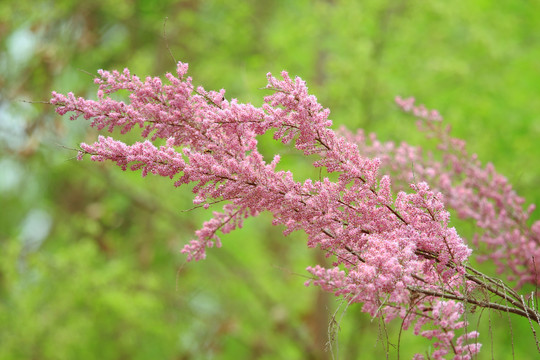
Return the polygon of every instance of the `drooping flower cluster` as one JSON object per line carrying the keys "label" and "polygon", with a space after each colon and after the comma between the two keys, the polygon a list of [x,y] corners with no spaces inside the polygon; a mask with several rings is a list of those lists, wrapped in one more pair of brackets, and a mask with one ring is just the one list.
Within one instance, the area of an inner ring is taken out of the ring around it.
{"label": "drooping flower cluster", "polygon": [[[470,340],[476,339],[480,334],[476,331],[472,331],[459,336],[455,341],[455,331],[463,328],[467,326],[467,322],[459,320],[464,312],[464,307],[462,303],[458,303],[452,300],[447,301],[440,301],[435,304],[432,313],[433,318],[429,319],[432,329],[428,330],[421,330],[422,326],[428,323],[426,318],[420,319],[415,326],[415,333],[423,336],[429,339],[438,339],[433,345],[436,350],[429,357],[435,360],[444,359],[444,356],[450,353],[454,354],[453,359],[460,360],[471,360],[472,356],[480,351],[481,344],[477,343],[466,343]],[[425,356],[417,355],[414,360],[423,360]]]}
{"label": "drooping flower cluster", "polygon": [[[450,350],[458,358],[466,358],[479,351],[479,345],[465,344],[465,339],[475,339],[476,333],[464,334],[455,341],[453,331],[463,327],[463,309],[447,299],[465,300],[473,288],[483,285],[480,279],[470,274],[466,263],[471,251],[450,224],[442,193],[432,191],[426,182],[411,183],[408,192],[393,193],[389,176],[379,176],[380,160],[360,151],[358,145],[330,129],[329,111],[320,105],[300,78],[291,79],[285,71],[280,80],[268,74],[268,90],[272,91],[261,108],[225,99],[225,91],[207,91],[199,86],[196,90],[187,74],[187,64],[178,63],[177,76],[166,74],[169,84],[163,84],[159,78],[147,78],[143,82],[126,69],[122,73],[101,71],[95,82],[99,85],[97,101],[54,93],[51,102],[60,114],[72,112],[71,120],[83,115],[95,127],[112,131],[119,127],[124,134],[136,127],[142,128],[142,137],[150,140],[129,145],[109,137],[100,136],[95,144],[81,144],[80,158],[89,153],[93,161],[114,161],[124,170],[142,170],[143,177],[149,173],[172,178],[177,186],[194,182],[194,204],[207,208],[219,202],[226,204],[195,233],[196,237],[182,250],[191,261],[204,259],[207,247],[220,246],[219,233],[227,233],[241,226],[244,219],[268,210],[273,216],[273,224],[285,225],[285,234],[302,229],[308,236],[308,246],[320,248],[335,260],[329,270],[318,265],[307,269],[315,278],[310,282],[353,302],[362,303],[364,311],[374,316],[382,316],[388,321],[400,316],[406,328],[414,322],[419,326],[430,322],[446,333],[418,332],[422,336],[438,338],[441,357]],[[275,169],[280,160],[278,153],[268,164],[258,150],[258,136],[273,130],[275,140],[294,144],[297,151],[318,157],[313,165],[339,174],[338,180],[295,181],[292,173]],[[128,103],[111,99],[109,94],[126,89],[130,94]]]}

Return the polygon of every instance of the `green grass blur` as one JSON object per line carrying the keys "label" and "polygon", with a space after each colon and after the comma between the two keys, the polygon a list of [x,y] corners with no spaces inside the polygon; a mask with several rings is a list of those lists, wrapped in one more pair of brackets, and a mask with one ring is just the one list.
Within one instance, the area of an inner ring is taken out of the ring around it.
{"label": "green grass blur", "polygon": [[[424,144],[411,119],[400,113],[393,104],[394,95],[414,96],[421,102],[440,111],[453,129],[484,162],[491,161],[530,203],[540,203],[540,145],[540,102],[536,100],[540,90],[540,2],[467,0],[441,1],[259,0],[235,1],[211,0],[100,0],[83,2],[75,0],[6,0],[0,6],[0,359],[331,359],[332,351],[326,351],[329,319],[342,304],[332,296],[303,286],[306,266],[326,261],[317,250],[306,249],[304,234],[296,233],[284,238],[267,213],[246,222],[244,228],[222,237],[223,249],[211,249],[205,262],[187,264],[179,251],[210,213],[203,210],[183,211],[192,207],[189,189],[175,189],[169,180],[124,173],[113,165],[74,161],[75,152],[64,148],[92,141],[98,135],[81,120],[74,122],[56,115],[50,106],[25,101],[47,101],[52,90],[94,97],[93,75],[99,69],[130,69],[139,76],[159,76],[175,70],[173,58],[189,63],[194,83],[209,89],[227,88],[227,97],[261,105],[266,73],[286,70],[303,78],[322,104],[331,109],[334,124],[376,132],[380,139]],[[399,323],[384,328],[361,312],[359,306],[351,306],[337,316],[341,330],[332,352],[338,359],[367,359],[384,357],[388,346],[391,358],[397,358]],[[512,318],[511,329],[505,315],[471,313],[472,327],[479,327],[484,348],[479,359],[506,358],[533,359],[537,353],[527,320]],[[282,149],[284,166],[296,171],[298,178],[318,176],[304,159],[288,149]],[[400,359],[426,350],[426,342],[405,331],[400,338]],[[466,236],[471,226],[456,222],[458,229]]]}

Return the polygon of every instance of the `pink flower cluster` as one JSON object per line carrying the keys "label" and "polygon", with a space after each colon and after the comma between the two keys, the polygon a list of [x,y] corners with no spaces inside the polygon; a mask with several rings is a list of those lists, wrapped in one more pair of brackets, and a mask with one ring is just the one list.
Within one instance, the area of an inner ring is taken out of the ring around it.
{"label": "pink flower cluster", "polygon": [[438,154],[426,153],[419,147],[413,147],[403,142],[398,146],[391,142],[382,143],[372,134],[368,139],[361,130],[354,135],[344,130],[342,131],[348,139],[358,145],[360,151],[364,154],[381,159],[383,171],[388,173],[401,184],[416,181],[425,181],[443,194],[445,206],[456,211],[458,217],[474,221],[476,231],[472,240],[479,253],[477,260],[491,260],[496,264],[499,273],[505,272],[510,280],[517,280],[519,286],[525,283],[540,285],[540,220],[529,226],[529,221],[534,205],[524,209],[524,199],[518,196],[506,178],[497,172],[492,164],[482,165],[475,155],[471,155],[466,151],[465,142],[450,136],[450,128],[441,124],[442,118],[437,111],[426,109],[423,105],[414,106],[414,98],[403,99],[397,96],[396,102],[400,108],[418,118],[418,126],[428,137],[438,139]]}
{"label": "pink flower cluster", "polygon": [[[436,350],[430,355],[430,358],[436,360],[444,359],[444,356],[450,353],[454,353],[453,360],[471,360],[480,350],[482,344],[476,343],[466,343],[470,340],[476,339],[480,334],[476,331],[471,331],[460,336],[454,341],[455,335],[455,331],[467,327],[467,322],[459,320],[464,312],[464,307],[462,303],[458,303],[452,300],[447,301],[438,301],[434,306],[432,313],[432,319],[421,318],[415,326],[415,334],[420,334],[424,337],[431,339],[435,338],[438,341],[433,344]],[[428,323],[429,320],[432,330],[421,330],[422,326]],[[424,356],[417,354],[414,359],[417,360],[423,360]]]}
{"label": "pink flower cluster", "polygon": [[[481,214],[474,218],[492,232],[501,228],[487,224],[486,214],[493,215],[494,209],[485,203],[471,203],[477,199],[497,199],[505,205],[509,191],[506,182],[490,173],[474,172],[475,180],[484,175],[485,187],[474,192],[463,178],[457,184],[452,177],[460,165],[465,177],[472,176],[461,161],[423,162],[422,175],[430,174],[439,180],[435,183],[441,192],[433,191],[426,182],[411,182],[407,191],[393,192],[390,176],[380,176],[381,160],[372,155],[396,163],[395,172],[404,171],[400,166],[420,156],[414,148],[375,143],[370,148],[361,136],[340,136],[330,128],[329,111],[321,106],[300,78],[292,79],[283,71],[281,81],[269,74],[266,89],[272,91],[261,108],[226,99],[224,90],[217,92],[193,87],[191,78],[186,76],[187,64],[178,63],[177,76],[167,74],[168,85],[157,78],[147,78],[143,82],[126,69],[122,72],[99,71],[97,101],[54,93],[51,100],[60,115],[73,111],[72,120],[82,115],[96,128],[111,131],[117,128],[126,133],[137,127],[142,129],[141,136],[150,140],[129,145],[109,137],[100,137],[95,144],[81,144],[80,157],[88,153],[93,161],[114,161],[124,170],[142,170],[143,177],[149,173],[172,178],[177,186],[194,182],[194,204],[207,208],[223,201],[222,210],[213,212],[213,217],[196,232],[196,237],[182,251],[191,260],[204,259],[207,247],[221,246],[219,235],[241,227],[244,219],[266,211],[273,215],[273,224],[285,226],[285,234],[302,229],[308,236],[308,246],[320,248],[333,258],[333,266],[327,269],[317,265],[307,269],[315,278],[309,282],[353,302],[362,303],[365,312],[389,321],[397,317],[403,319],[404,328],[416,323],[416,334],[437,340],[434,358],[438,359],[449,353],[460,359],[467,359],[479,351],[480,344],[466,344],[465,340],[477,338],[475,331],[455,338],[454,331],[466,327],[460,319],[464,311],[463,305],[447,299],[463,299],[475,286],[465,278],[466,263],[471,250],[450,224],[445,202],[452,207],[459,205],[470,216],[480,208]],[[306,155],[316,155],[313,165],[339,174],[337,181],[328,180],[296,182],[292,173],[275,169],[280,160],[278,153],[269,164],[258,150],[258,136],[273,130],[274,139],[293,146]],[[129,103],[111,99],[109,95],[120,90],[129,91]],[[440,121],[439,114],[421,108],[417,116]],[[517,199],[505,210],[516,216]],[[437,329],[420,331],[421,327],[429,322]],[[489,243],[493,247],[508,239],[502,238]],[[453,169],[450,175],[438,171],[449,167]],[[499,186],[487,194],[490,183]],[[450,190],[457,191],[454,198],[447,198]]]}

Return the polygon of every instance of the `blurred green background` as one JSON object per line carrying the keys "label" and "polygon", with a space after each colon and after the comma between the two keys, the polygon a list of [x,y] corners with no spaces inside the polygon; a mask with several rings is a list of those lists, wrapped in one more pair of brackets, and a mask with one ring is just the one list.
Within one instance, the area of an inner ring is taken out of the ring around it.
{"label": "blurred green background", "polygon": [[[303,233],[284,238],[266,213],[247,222],[242,230],[223,236],[223,249],[210,250],[206,261],[187,264],[179,252],[209,215],[203,210],[184,212],[192,206],[189,189],[175,189],[170,181],[123,172],[112,165],[73,160],[76,153],[65,148],[92,141],[98,136],[84,121],[73,122],[55,115],[51,106],[23,101],[47,101],[52,90],[93,97],[96,90],[91,77],[99,69],[130,69],[139,76],[159,76],[176,69],[166,43],[177,60],[188,62],[195,84],[211,89],[227,88],[229,98],[261,105],[266,73],[284,70],[302,77],[322,104],[331,109],[334,124],[376,132],[381,139],[423,143],[410,118],[398,112],[392,102],[395,95],[411,96],[442,113],[457,137],[464,138],[483,161],[492,161],[529,202],[540,203],[540,118],[540,2],[465,0],[446,2],[435,0],[298,1],[278,0],[221,1],[217,0],[136,0],[56,1],[12,0],[0,2],[0,359],[332,359],[366,359],[384,357],[388,346],[391,358],[397,358],[399,323],[384,328],[361,312],[359,305],[347,308],[332,296],[304,286],[306,266],[326,261],[318,251],[306,249]],[[480,359],[503,358],[536,359],[534,341],[526,320],[513,318],[511,328],[506,317],[483,312],[479,327],[484,348]],[[406,359],[416,352],[425,352],[427,343],[407,332],[401,335],[400,356]],[[338,341],[326,352],[329,319],[340,305]],[[307,177],[305,159],[291,154],[284,163]],[[456,222],[458,229],[467,236],[470,226]]]}

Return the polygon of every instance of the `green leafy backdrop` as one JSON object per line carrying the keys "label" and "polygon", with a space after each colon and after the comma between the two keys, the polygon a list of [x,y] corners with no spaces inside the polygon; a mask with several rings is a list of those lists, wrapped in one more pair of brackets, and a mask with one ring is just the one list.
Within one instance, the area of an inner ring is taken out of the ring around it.
{"label": "green leafy backdrop", "polygon": [[[186,212],[191,206],[189,189],[175,189],[170,181],[126,173],[113,166],[74,161],[75,152],[68,149],[97,136],[83,121],[71,122],[54,114],[52,108],[38,101],[47,101],[52,90],[86,96],[96,94],[91,75],[98,69],[130,69],[140,76],[160,76],[175,69],[174,59],[189,63],[194,83],[210,89],[226,88],[228,97],[260,105],[267,72],[288,71],[303,78],[322,104],[330,108],[334,124],[376,132],[381,139],[423,144],[410,119],[398,112],[393,104],[394,95],[415,96],[421,102],[440,111],[455,131],[483,161],[492,161],[530,202],[540,203],[539,181],[540,89],[540,2],[492,1],[478,0],[434,1],[260,0],[234,1],[204,0],[137,0],[57,1],[11,0],[0,2],[0,331],[0,359],[285,359],[374,358],[390,352],[390,358],[396,358],[399,323],[385,328],[361,313],[358,305],[347,308],[331,296],[304,286],[305,267],[326,260],[317,250],[307,250],[303,233],[284,238],[266,213],[246,223],[243,230],[223,236],[224,248],[210,251],[207,261],[187,265],[179,251],[209,215],[202,210]],[[534,341],[527,324],[515,318],[510,329],[506,317],[484,313],[481,319],[482,358],[491,358],[492,352],[519,359],[534,358]],[[407,333],[399,339],[402,359],[425,350],[426,344]],[[301,157],[286,152],[285,163],[301,177],[316,176]],[[327,346],[330,318],[339,307],[334,325],[341,328],[331,351]],[[466,235],[472,226],[456,222],[459,231]]]}

